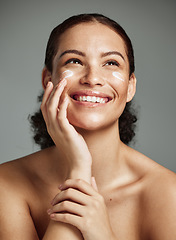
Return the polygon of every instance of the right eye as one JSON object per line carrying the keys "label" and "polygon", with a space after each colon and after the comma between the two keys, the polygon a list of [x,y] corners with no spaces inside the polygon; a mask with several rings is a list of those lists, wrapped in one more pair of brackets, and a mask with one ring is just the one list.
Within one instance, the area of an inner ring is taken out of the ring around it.
{"label": "right eye", "polygon": [[65,64],[71,64],[69,63],[74,64],[78,64],[82,65],[82,63],[79,59],[73,58],[68,60],[67,60]]}

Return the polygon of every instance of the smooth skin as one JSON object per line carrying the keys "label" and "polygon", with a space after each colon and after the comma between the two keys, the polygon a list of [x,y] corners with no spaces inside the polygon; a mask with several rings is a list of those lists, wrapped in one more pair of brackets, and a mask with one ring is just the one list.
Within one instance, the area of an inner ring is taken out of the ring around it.
{"label": "smooth skin", "polygon": [[[118,120],[127,102],[132,100],[136,89],[136,81],[134,73],[129,77],[129,66],[124,43],[120,36],[108,27],[98,23],[84,23],[67,30],[60,39],[58,51],[53,61],[53,72],[51,73],[44,67],[42,75],[42,81],[45,91],[41,107],[48,131],[54,142],[55,146],[30,155],[1,165],[0,170],[0,239],[5,240],[19,239],[34,240],[42,239],[103,240],[150,240],[176,240],[176,178],[175,174],[142,154],[120,142],[118,126]],[[82,91],[86,90],[97,91],[112,97],[109,102],[96,107],[91,107],[84,104],[80,105],[71,98],[72,94],[77,90]],[[115,70],[124,76],[124,82],[114,81],[103,76],[109,76]],[[74,72],[73,78],[61,79],[62,72],[68,69]],[[84,54],[68,53],[59,57],[67,49],[74,49]],[[101,54],[116,50],[123,56],[111,54],[105,56]],[[78,78],[76,72],[81,73]]]}

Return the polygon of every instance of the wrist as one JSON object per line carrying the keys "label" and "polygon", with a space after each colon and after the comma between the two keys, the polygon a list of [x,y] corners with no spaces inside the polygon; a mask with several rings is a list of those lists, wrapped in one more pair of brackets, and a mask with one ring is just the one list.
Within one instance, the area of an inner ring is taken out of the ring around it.
{"label": "wrist", "polygon": [[75,167],[70,170],[67,176],[68,179],[81,179],[89,183],[91,183],[91,166],[89,167],[85,166],[87,167],[78,167],[80,168],[76,167],[78,168]]}

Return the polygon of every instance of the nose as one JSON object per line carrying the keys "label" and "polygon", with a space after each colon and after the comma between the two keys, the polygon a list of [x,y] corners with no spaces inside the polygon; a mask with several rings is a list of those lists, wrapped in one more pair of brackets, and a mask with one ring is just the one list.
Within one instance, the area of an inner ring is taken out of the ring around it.
{"label": "nose", "polygon": [[90,85],[88,86],[92,87],[96,85],[103,86],[105,83],[105,81],[102,75],[100,70],[95,69],[95,67],[89,67],[86,72],[84,76],[80,79],[80,83],[86,85]]}

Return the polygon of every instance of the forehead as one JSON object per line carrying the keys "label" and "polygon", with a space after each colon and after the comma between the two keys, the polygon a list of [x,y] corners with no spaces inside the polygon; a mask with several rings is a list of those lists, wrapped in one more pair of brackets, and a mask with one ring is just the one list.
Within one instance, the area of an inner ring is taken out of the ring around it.
{"label": "forehead", "polygon": [[84,51],[92,49],[93,50],[98,50],[102,51],[117,50],[121,52],[121,53],[125,55],[126,53],[126,47],[124,41],[120,35],[112,29],[109,27],[103,24],[95,22],[92,22],[88,23],[81,23],[66,30],[60,37],[59,42],[58,51],[61,52],[69,48],[75,48]]}

